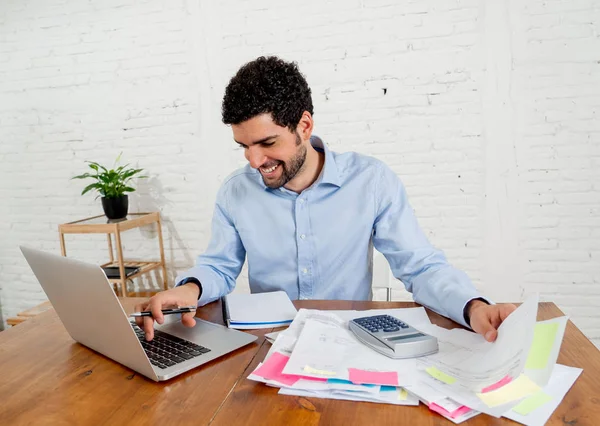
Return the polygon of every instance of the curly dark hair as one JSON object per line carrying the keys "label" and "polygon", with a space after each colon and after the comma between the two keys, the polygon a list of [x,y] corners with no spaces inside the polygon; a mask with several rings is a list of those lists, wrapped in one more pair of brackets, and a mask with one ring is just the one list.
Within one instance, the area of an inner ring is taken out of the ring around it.
{"label": "curly dark hair", "polygon": [[300,72],[295,62],[286,62],[278,57],[272,56],[266,57],[262,56],[243,65],[231,80],[226,88],[222,104],[222,120],[224,124],[238,124],[263,113],[271,113],[274,123],[287,128],[294,132],[305,110],[313,114],[313,107],[310,89],[304,77]]}

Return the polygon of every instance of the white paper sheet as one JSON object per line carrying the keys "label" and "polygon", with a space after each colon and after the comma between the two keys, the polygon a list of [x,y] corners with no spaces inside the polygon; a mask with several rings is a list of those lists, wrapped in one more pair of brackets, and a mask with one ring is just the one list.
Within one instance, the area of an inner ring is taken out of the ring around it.
{"label": "white paper sheet", "polygon": [[497,340],[493,343],[483,342],[481,337],[468,336],[463,333],[453,332],[454,339],[450,339],[452,332],[441,332],[440,328],[431,327],[426,332],[437,337],[440,344],[440,351],[436,354],[419,358],[419,365],[422,370],[432,366],[454,379],[453,387],[471,392],[479,392],[484,388],[494,384],[507,376],[516,377],[523,371],[532,340],[536,320],[538,301],[537,294],[529,298],[511,314],[506,319],[499,327]]}
{"label": "white paper sheet", "polygon": [[553,371],[547,385],[542,390],[547,394],[552,396],[552,400],[543,405],[526,415],[521,415],[511,410],[503,414],[503,416],[528,426],[543,426],[549,419],[561,402],[566,394],[580,375],[583,370],[579,368],[565,366],[560,364],[555,364]]}
{"label": "white paper sheet", "polygon": [[349,368],[378,372],[398,372],[398,383],[392,384],[404,386],[413,384],[416,371],[416,359],[396,360],[376,352],[356,339],[353,333],[346,328],[336,327],[308,319],[305,324],[300,336],[297,341],[289,361],[283,371],[286,374],[307,375],[313,377],[323,377],[349,380]]}
{"label": "white paper sheet", "polygon": [[545,325],[556,324],[556,332],[554,342],[550,351],[545,368],[539,369],[535,368],[527,368],[527,363],[525,367],[525,374],[542,387],[548,383],[557,359],[563,339],[568,317],[565,316],[536,323],[536,327],[539,325]]}

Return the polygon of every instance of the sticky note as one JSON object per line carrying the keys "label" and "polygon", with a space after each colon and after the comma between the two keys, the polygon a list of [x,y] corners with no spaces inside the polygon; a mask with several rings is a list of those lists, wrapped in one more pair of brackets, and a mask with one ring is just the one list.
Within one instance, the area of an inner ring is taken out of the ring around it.
{"label": "sticky note", "polygon": [[541,391],[527,398],[522,401],[516,406],[512,408],[513,411],[521,415],[527,415],[536,409],[547,403],[552,400],[552,396],[551,396]]}
{"label": "sticky note", "polygon": [[[324,379],[328,382],[327,383],[340,384],[344,384],[357,385],[348,380],[333,378],[327,378],[329,379]],[[369,387],[373,387],[377,385],[371,384],[362,384],[361,386]],[[392,390],[395,390],[395,387],[392,387]]]}
{"label": "sticky note", "polygon": [[551,323],[536,323],[534,330],[534,335],[531,347],[526,363],[525,367],[529,369],[542,369],[546,368],[550,354],[553,348],[559,324],[556,322]]}
{"label": "sticky note", "polygon": [[396,391],[397,387],[395,386],[390,386],[384,385],[380,387],[380,392]]}
{"label": "sticky note", "polygon": [[433,402],[428,405],[429,409],[440,414],[454,419],[472,410],[468,407],[463,405],[451,412],[448,411],[442,407]]}
{"label": "sticky note", "polygon": [[336,372],[323,370],[315,369],[307,365],[307,366],[304,367],[304,371],[308,373],[314,374],[327,375],[334,375],[338,374]]}
{"label": "sticky note", "polygon": [[540,391],[540,387],[525,375],[520,375],[518,378],[498,389],[485,393],[478,393],[477,395],[481,401],[490,407],[498,406],[533,394]]}
{"label": "sticky note", "polygon": [[435,367],[434,368],[433,366],[426,369],[427,373],[428,373],[433,377],[445,383],[450,384],[454,383],[457,379],[453,377],[444,373]]}
{"label": "sticky note", "polygon": [[350,381],[356,384],[362,384],[366,383],[382,385],[397,386],[398,384],[398,372],[383,372],[362,370],[360,369],[348,368],[349,378]]}
{"label": "sticky note", "polygon": [[492,391],[498,389],[512,381],[511,377],[507,375],[504,378],[497,382],[493,384],[482,389],[482,393],[484,393]]}
{"label": "sticky note", "polygon": [[398,396],[398,400],[402,400],[402,401],[406,400],[408,396],[408,393],[405,388],[401,388],[399,393]]}
{"label": "sticky note", "polygon": [[278,352],[274,352],[262,365],[252,373],[267,380],[273,380],[281,383],[287,386],[291,386],[301,379],[317,381],[326,381],[326,379],[322,379],[296,375],[283,374],[282,372],[289,359],[289,357]]}

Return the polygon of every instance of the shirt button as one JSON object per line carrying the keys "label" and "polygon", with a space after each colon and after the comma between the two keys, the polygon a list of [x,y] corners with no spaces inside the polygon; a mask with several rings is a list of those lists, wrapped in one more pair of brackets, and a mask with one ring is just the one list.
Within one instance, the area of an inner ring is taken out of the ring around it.
{"label": "shirt button", "polygon": [[304,234],[300,235],[301,240],[302,239],[305,239],[306,238],[305,234]]}
{"label": "shirt button", "polygon": [[308,272],[308,269],[306,268],[305,268],[301,271],[305,274],[309,273]]}
{"label": "shirt button", "polygon": [[305,200],[301,198],[299,201],[302,205],[305,201]]}

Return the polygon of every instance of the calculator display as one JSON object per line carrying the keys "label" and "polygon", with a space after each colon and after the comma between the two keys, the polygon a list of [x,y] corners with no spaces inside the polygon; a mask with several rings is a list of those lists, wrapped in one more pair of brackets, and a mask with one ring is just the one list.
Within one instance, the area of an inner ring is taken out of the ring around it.
{"label": "calculator display", "polygon": [[421,333],[417,333],[417,334],[404,335],[391,337],[386,338],[386,340],[391,341],[398,341],[407,339],[411,339],[417,337],[423,336],[425,335]]}

